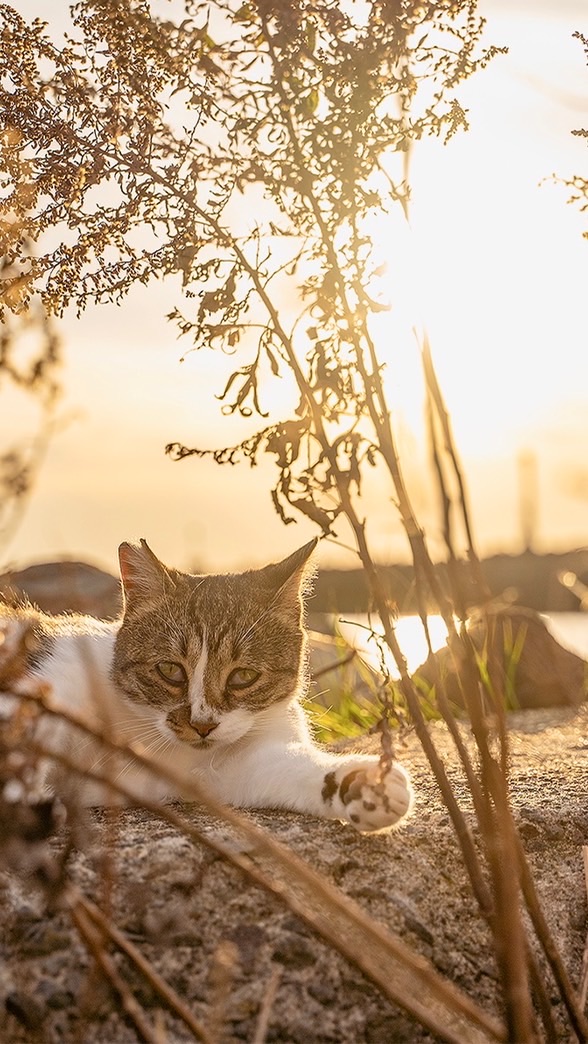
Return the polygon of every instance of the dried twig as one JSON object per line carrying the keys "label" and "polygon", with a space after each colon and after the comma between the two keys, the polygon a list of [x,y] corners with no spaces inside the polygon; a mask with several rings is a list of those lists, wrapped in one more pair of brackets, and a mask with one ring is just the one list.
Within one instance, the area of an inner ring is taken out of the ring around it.
{"label": "dried twig", "polygon": [[326,674],[339,669],[345,666],[357,658],[357,650],[353,649],[338,660],[335,660],[320,668],[314,669],[312,673],[312,679],[315,681]]}
{"label": "dried twig", "polygon": [[141,953],[137,948],[96,905],[72,888],[69,894],[73,909],[82,909],[101,931],[106,936],[118,947],[137,968],[169,1008],[191,1031],[196,1039],[201,1040],[207,1044],[211,1044],[212,1038],[204,1026],[199,1022],[176,992],[159,974],[153,966]]}
{"label": "dried twig", "polygon": [[538,939],[543,949],[569,1015],[570,1021],[579,1040],[588,1042],[588,1021],[583,1013],[583,1009],[571,983],[560,953],[545,918],[520,839],[517,834],[516,842],[521,882],[526,904]]}
{"label": "dried twig", "polygon": [[143,1010],[133,995],[128,985],[120,974],[112,959],[104,947],[104,936],[81,905],[74,905],[71,911],[72,917],[82,940],[87,947],[104,977],[120,999],[123,1009],[132,1021],[140,1038],[148,1044],[161,1044],[160,1034],[155,1031],[145,1017]]}
{"label": "dried twig", "polygon": [[[586,1004],[588,997],[588,934],[587,936],[583,956],[581,969],[579,989],[579,1005],[582,1012],[584,1013],[586,1009]],[[585,886],[588,899],[588,846],[584,845],[582,848]]]}
{"label": "dried twig", "polygon": [[269,1024],[272,1009],[278,989],[282,973],[282,969],[276,965],[273,969],[267,985],[259,1012],[254,1036],[251,1044],[264,1044]]}
{"label": "dried twig", "polygon": [[227,1010],[238,961],[238,953],[236,945],[228,940],[222,940],[217,947],[212,957],[209,975],[210,992],[209,1009],[209,1039],[216,1044],[221,1044],[225,1036],[224,1032],[227,1019]]}

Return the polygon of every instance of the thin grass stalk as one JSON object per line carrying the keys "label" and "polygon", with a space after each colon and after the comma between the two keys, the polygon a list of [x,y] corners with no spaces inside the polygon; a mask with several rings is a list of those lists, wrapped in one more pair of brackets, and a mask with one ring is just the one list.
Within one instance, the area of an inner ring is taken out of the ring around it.
{"label": "thin grass stalk", "polygon": [[[465,623],[466,611],[460,582],[454,567],[457,560],[454,545],[451,519],[452,501],[447,490],[447,483],[444,473],[430,389],[427,386],[427,412],[431,447],[442,507],[444,538],[449,557],[449,575],[453,598],[460,608],[462,640],[465,633]],[[432,654],[433,670],[437,693],[438,707],[453,739],[471,794],[477,818],[480,823],[487,815],[486,802],[487,798],[481,786],[466,748],[462,740],[453,711],[447,698],[437,658]],[[464,681],[453,651],[458,647],[455,639],[449,645],[454,663],[455,671],[462,693],[464,706],[468,707],[468,687]],[[426,620],[426,612],[422,606],[417,582],[417,596],[419,603],[419,612],[427,635]],[[489,926],[493,928],[493,913],[488,919]],[[470,719],[474,712],[470,706]]]}
{"label": "thin grass stalk", "polygon": [[427,393],[430,400],[434,405],[444,434],[445,449],[451,461],[459,492],[459,503],[467,541],[469,561],[474,571],[475,580],[484,600],[491,599],[491,593],[482,569],[480,560],[475,547],[466,487],[454,440],[450,419],[437,378],[433,362],[429,339],[425,331],[421,341],[421,348]]}
{"label": "thin grass stalk", "polygon": [[[588,934],[587,936],[583,956],[578,990],[580,1010],[584,1013],[586,1008],[586,1004],[588,997]],[[582,848],[582,858],[584,870],[584,881],[587,901],[588,899],[588,846],[584,845]]]}
{"label": "thin grass stalk", "polygon": [[[494,846],[495,822],[494,816],[488,823],[488,811],[486,797],[481,788],[480,782],[474,771],[470,756],[461,736],[457,722],[445,693],[437,662],[433,661],[436,672],[437,695],[439,708],[450,731],[459,754],[472,796],[478,822],[486,825],[482,830],[482,836]],[[555,1042],[557,1033],[553,1021],[549,999],[546,994],[545,985],[538,970],[534,955],[527,942],[526,958],[533,985],[533,991],[537,997],[548,1041]],[[511,852],[511,858],[505,857],[498,860],[499,871],[512,866],[513,861]],[[504,714],[499,712],[500,703],[497,710],[501,728],[501,737],[505,738],[504,727]],[[494,935],[496,931],[494,912],[487,922]],[[501,766],[503,772],[506,758],[504,751]],[[517,905],[519,900],[517,891],[516,900]],[[507,916],[509,907],[507,902],[506,908]],[[501,751],[505,750],[501,741]],[[511,929],[508,922],[506,928]]]}
{"label": "thin grass stalk", "polygon": [[542,970],[539,966],[538,960],[533,950],[529,949],[527,957],[533,994],[540,1012],[545,1034],[546,1044],[559,1044],[560,1036],[553,1017],[551,1001],[547,991],[547,984]]}
{"label": "thin grass stalk", "polygon": [[[544,916],[513,817],[508,794],[508,739],[503,694],[493,690],[494,717],[499,723],[499,745],[501,756],[500,764],[492,757],[488,744],[488,729],[483,715],[476,719],[476,739],[482,758],[482,769],[494,807],[494,815],[490,821],[482,820],[481,824],[492,863],[497,886],[503,891],[510,892],[516,875],[517,895],[505,895],[507,920],[501,932],[505,940],[504,948],[506,960],[511,958],[513,931],[512,912],[519,909],[518,889],[522,891],[538,941],[545,953],[572,1024],[580,1040],[584,1040],[588,1027],[576,998],[560,954]],[[533,978],[530,947],[527,942],[527,973]],[[507,845],[505,852],[498,851],[497,838]],[[545,1026],[549,1034],[552,1021],[549,1014]],[[540,1007],[544,1016],[547,1005],[544,1000]],[[516,864],[518,872],[512,875],[512,868]],[[497,644],[491,641],[490,648],[495,649]],[[511,1024],[511,1032],[515,1032],[515,1027]],[[498,677],[496,669],[493,676]]]}
{"label": "thin grass stalk", "polygon": [[[508,795],[495,794],[503,814],[499,816],[498,840],[492,828],[495,817],[491,816],[489,803],[494,787],[485,785],[482,792],[476,785],[473,795],[478,816],[485,840],[496,904],[488,920],[494,936],[503,986],[509,1030],[515,1040],[536,1040],[536,1025],[531,1006],[529,987],[529,973],[526,958],[529,949],[520,915],[518,884],[510,880],[505,870],[513,861],[501,858],[506,854],[501,849],[509,850],[510,814],[508,807]],[[487,732],[479,700],[472,696],[468,703],[473,727],[482,761],[482,770],[487,782],[492,781],[494,765],[489,749]],[[450,521],[450,501],[448,497],[439,454],[435,449],[439,481],[447,514],[445,533],[450,557],[455,561]],[[467,778],[471,781],[473,773],[469,773],[462,756]],[[501,749],[505,750],[506,735],[503,731]],[[434,447],[435,439],[431,407],[431,423]],[[473,677],[474,691],[478,688]],[[458,730],[452,729],[454,737]],[[504,784],[506,778],[501,774]],[[504,758],[501,768],[505,767]]]}
{"label": "thin grass stalk", "polygon": [[[537,1039],[536,1024],[531,1005],[527,963],[528,941],[520,915],[518,880],[509,872],[513,862],[512,847],[509,843],[508,830],[509,818],[508,803],[501,802],[503,815],[496,814],[496,786],[489,785],[489,778],[497,772],[504,783],[500,767],[493,761],[483,732],[478,728],[476,738],[482,766],[482,786],[476,778],[469,757],[461,741],[455,720],[450,730],[456,744],[470,787],[491,875],[494,901],[486,917],[493,936],[498,967],[501,979],[510,1040],[533,1044]],[[454,717],[446,700],[445,710],[450,721]]]}
{"label": "thin grass stalk", "polygon": [[485,820],[485,842],[496,901],[493,924],[499,971],[501,975],[509,1039],[531,1044],[539,1040],[537,1022],[532,1007],[528,958],[530,947],[521,915],[519,876],[511,870],[517,864],[516,855],[515,830],[512,822],[506,782],[499,766],[486,750],[484,760],[486,764],[485,773],[494,802],[494,816]]}
{"label": "thin grass stalk", "polygon": [[[497,652],[499,647],[498,640],[499,625],[496,617],[486,613],[484,616],[486,632],[488,636],[488,657],[489,677],[493,683],[489,694],[492,701],[494,723],[497,727],[499,750],[501,754],[500,768],[504,779],[508,782],[510,773],[509,762],[509,741],[505,710],[506,706],[506,693],[502,684],[502,679],[504,675],[504,660],[500,661]],[[507,650],[503,648],[503,657]]]}
{"label": "thin grass stalk", "polygon": [[484,805],[484,795],[471,758],[461,735],[458,723],[445,692],[445,689],[437,661],[435,661],[434,671],[436,679],[437,693],[437,704],[454,742],[472,798],[475,813],[479,821]]}
{"label": "thin grass stalk", "polygon": [[184,1022],[196,1039],[208,1044],[212,1044],[212,1038],[203,1024],[197,1020],[178,994],[159,974],[153,966],[138,949],[114,924],[110,915],[106,915],[99,907],[70,886],[68,890],[68,899],[73,908],[80,908],[88,915],[104,935],[110,939],[136,967],[174,1015]]}
{"label": "thin grass stalk", "polygon": [[134,1025],[140,1039],[147,1044],[161,1044],[161,1037],[151,1026],[145,1016],[144,1012],[119,972],[111,958],[104,949],[103,935],[82,907],[74,906],[71,910],[71,916],[82,940],[91,954],[104,978],[118,996],[123,1009]]}
{"label": "thin grass stalk", "polygon": [[588,1020],[584,1013],[580,998],[574,989],[544,914],[520,838],[517,833],[515,837],[515,850],[523,895],[535,932],[549,965],[568,1013],[570,1021],[579,1041],[584,1042],[588,1041]]}
{"label": "thin grass stalk", "polygon": [[516,831],[510,807],[507,775],[504,769],[507,762],[507,736],[504,724],[504,711],[501,701],[497,697],[495,712],[502,724],[499,744],[502,754],[498,763],[492,754],[488,720],[484,712],[476,661],[476,653],[469,635],[464,628],[463,637],[466,654],[465,665],[466,669],[465,686],[468,710],[480,758],[482,786],[484,798],[479,821],[492,880],[495,903],[492,922],[498,965],[502,980],[507,1022],[511,1039],[532,1042],[537,1040],[536,1021],[532,1010],[527,956],[530,948],[526,931],[522,920],[518,874],[511,871],[517,864],[515,843]]}
{"label": "thin grass stalk", "polygon": [[268,1029],[272,1010],[279,986],[282,973],[282,968],[275,966],[266,987],[260,1008],[252,1044],[265,1044]]}
{"label": "thin grass stalk", "polygon": [[437,486],[441,502],[442,530],[445,545],[448,552],[447,571],[454,604],[461,620],[465,621],[467,615],[465,601],[457,570],[457,560],[454,547],[452,528],[452,501],[447,491],[447,482],[444,475],[441,455],[439,451],[436,424],[430,394],[428,392],[426,402],[426,412],[433,467],[433,471],[437,479]]}
{"label": "thin grass stalk", "polygon": [[209,1007],[208,1012],[209,1034],[213,1044],[225,1044],[227,1035],[227,1011],[238,962],[238,951],[234,943],[227,940],[221,940],[213,953],[208,971],[209,993]]}

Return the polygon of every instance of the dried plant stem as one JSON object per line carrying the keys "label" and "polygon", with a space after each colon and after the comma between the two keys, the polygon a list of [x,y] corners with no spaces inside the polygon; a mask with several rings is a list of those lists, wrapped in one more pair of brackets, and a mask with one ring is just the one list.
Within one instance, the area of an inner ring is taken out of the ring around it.
{"label": "dried plant stem", "polygon": [[588,1020],[584,1014],[584,1008],[574,990],[554,939],[545,918],[522,845],[517,834],[516,839],[516,852],[523,895],[538,939],[542,947],[568,1012],[571,1023],[577,1036],[580,1041],[588,1041]]}
{"label": "dried plant stem", "polygon": [[[421,341],[421,348],[427,393],[432,413],[434,407],[440,422],[444,438],[444,448],[450,460],[458,488],[458,499],[467,541],[468,557],[474,572],[474,576],[481,598],[486,601],[490,599],[491,593],[481,567],[480,560],[474,545],[473,532],[466,488],[454,441],[450,417],[443,398],[434,367],[429,340],[426,332]],[[446,530],[448,548],[455,558],[451,544],[451,530],[449,525]],[[439,478],[444,501],[448,500],[441,471]],[[448,504],[445,510],[450,510]]]}
{"label": "dried plant stem", "polygon": [[209,1039],[215,1044],[221,1044],[225,1038],[225,1028],[227,1020],[227,1010],[238,961],[238,952],[235,944],[227,940],[221,940],[212,956],[209,972],[210,993],[209,1002]]}
{"label": "dried plant stem", "polygon": [[[587,936],[584,951],[580,976],[579,993],[579,1005],[582,1012],[584,1013],[586,1009],[586,1004],[588,997],[588,934]],[[588,900],[588,846],[582,846],[582,852],[584,871],[584,876],[586,895]]]}
{"label": "dried plant stem", "polygon": [[540,1011],[546,1038],[546,1044],[559,1044],[559,1033],[554,1021],[551,1002],[548,992],[547,985],[543,971],[540,967],[536,954],[529,948],[527,957],[529,964],[530,978],[534,996],[537,1002]]}
{"label": "dried plant stem", "polygon": [[96,905],[73,888],[69,893],[72,909],[82,909],[105,936],[111,940],[137,968],[169,1008],[190,1030],[195,1038],[208,1044],[212,1044],[212,1039],[204,1026],[195,1017],[176,992],[159,974],[153,966],[141,953],[137,948]]}
{"label": "dried plant stem", "polygon": [[254,1036],[251,1044],[264,1044],[266,1037],[272,1009],[277,993],[282,973],[282,969],[278,966],[274,966],[270,978],[267,985],[259,1012]]}
{"label": "dried plant stem", "polygon": [[353,649],[340,659],[327,664],[320,668],[313,670],[312,676],[314,682],[324,675],[333,671],[338,670],[350,663],[357,658],[357,651]]}
{"label": "dried plant stem", "polygon": [[[482,763],[484,786],[482,795],[468,775],[479,822],[483,830],[496,900],[493,922],[499,967],[501,972],[510,1033],[514,1040],[535,1040],[537,1030],[532,1010],[529,986],[529,948],[520,914],[520,895],[518,878],[505,873],[503,868],[516,862],[516,830],[510,811],[507,776],[507,737],[501,692],[495,695],[495,713],[499,723],[501,763],[497,764],[490,752],[488,730],[479,699],[468,700],[465,693]],[[435,416],[441,426],[444,453],[449,457],[458,488],[458,498],[468,546],[468,554],[480,596],[485,601],[490,595],[474,545],[465,487],[454,444],[450,421],[435,373],[427,334],[422,337],[421,346],[428,400],[430,432],[435,465],[443,505],[444,536],[449,558],[453,597],[465,621],[466,605],[455,565],[456,561],[451,520],[452,504],[443,469],[435,422]],[[463,638],[470,666],[476,662],[475,650],[464,628]],[[479,679],[471,677],[471,692],[480,688]],[[500,678],[500,671],[495,669],[492,676]]]}
{"label": "dried plant stem", "polygon": [[462,594],[462,590],[458,580],[457,563],[453,542],[452,529],[452,502],[447,490],[447,485],[443,471],[443,467],[438,445],[435,418],[430,396],[428,394],[426,409],[434,472],[436,476],[441,502],[442,528],[444,541],[448,551],[448,574],[452,593],[459,617],[463,621],[466,617],[466,606]]}
{"label": "dried plant stem", "polygon": [[[419,695],[409,674],[407,664],[397,639],[387,597],[367,543],[364,524],[357,515],[347,485],[341,476],[335,475],[344,512],[354,531],[359,554],[366,576],[371,596],[383,626],[385,639],[399,670],[401,688],[406,700],[416,732],[437,782],[457,835],[468,874],[481,911],[487,921],[492,917],[493,901],[474,846],[471,831],[460,808],[440,757],[431,737],[421,710]],[[434,571],[424,542],[424,538],[415,518],[401,477],[399,460],[393,442],[391,430],[388,423],[387,432],[389,451],[386,459],[391,461],[393,480],[398,492],[402,520],[413,549],[415,567],[424,562],[422,569],[428,580]],[[436,581],[434,589],[449,633],[455,634],[453,617]]]}
{"label": "dried plant stem", "polygon": [[495,943],[502,984],[510,1040],[532,1044],[538,1040],[538,1028],[532,1005],[528,959],[529,945],[522,919],[519,879],[517,873],[504,868],[516,868],[516,834],[509,807],[507,781],[486,747],[484,771],[488,779],[488,795],[493,797],[494,816],[489,809],[483,820],[486,847],[496,900],[493,922]]}
{"label": "dried plant stem", "polygon": [[[439,785],[462,847],[465,863],[482,912],[495,936],[509,1022],[509,1031],[517,1034],[513,1039],[534,1040],[536,1035],[530,1001],[528,956],[530,952],[520,914],[518,883],[504,883],[505,867],[516,864],[516,859],[504,860],[493,851],[495,832],[510,834],[514,829],[507,796],[496,791],[495,768],[504,777],[490,753],[486,722],[477,692],[479,681],[470,649],[471,677],[463,682],[466,701],[483,768],[483,787],[472,787],[472,794],[489,861],[495,903],[484,879],[468,826],[462,814],[421,712],[419,701],[397,642],[386,599],[367,547],[360,546],[360,554],[365,567],[373,597],[384,627],[385,637],[401,672],[401,683],[417,733]],[[464,747],[458,744],[458,750],[469,781],[472,772]],[[557,980],[567,1007],[573,1003],[565,986],[565,978],[558,974]],[[502,721],[500,732],[502,741],[501,765],[505,763],[506,730]],[[446,719],[455,740],[457,729],[450,712]],[[490,814],[497,797],[501,811],[498,817]],[[551,955],[561,971],[563,967],[560,956]],[[509,841],[503,837],[501,843],[514,854]],[[538,935],[543,929],[538,920],[533,923]],[[511,944],[514,935],[517,939],[514,956]],[[539,936],[542,947],[549,944],[544,937]],[[449,706],[440,707],[446,712]]]}
{"label": "dried plant stem", "polygon": [[133,804],[145,809],[174,826],[196,842],[204,844],[245,872],[253,880],[279,898],[377,985],[388,999],[406,1010],[439,1037],[454,1044],[505,1040],[503,1027],[453,985],[443,979],[426,959],[414,952],[398,938],[375,922],[356,904],[333,887],[328,881],[250,820],[220,803],[192,780],[188,781],[170,769],[156,765],[141,753],[102,734],[74,714],[57,711],[41,698],[41,703],[49,713],[66,720],[101,742],[110,751],[130,756],[136,764],[151,771],[155,777],[166,780],[176,792],[199,803],[236,830],[254,856],[247,856],[203,831],[173,809],[145,799],[138,800],[120,781],[78,765],[69,756],[49,751],[40,744],[31,743],[31,749],[41,756],[49,756],[69,770],[106,784]]}
{"label": "dried plant stem", "polygon": [[151,1026],[145,1017],[143,1010],[136,1000],[127,984],[118,971],[112,959],[104,948],[104,937],[81,905],[74,905],[71,910],[72,917],[82,940],[92,955],[98,967],[106,980],[118,996],[121,1002],[123,1009],[133,1023],[141,1040],[149,1044],[161,1044],[161,1037]]}
{"label": "dried plant stem", "polygon": [[[353,507],[348,496],[343,508],[355,531],[359,550],[373,598],[383,623],[386,639],[400,670],[402,686],[416,730],[437,781],[458,835],[471,881],[482,911],[493,931],[503,986],[510,1034],[516,1039],[532,1040],[537,1038],[529,987],[528,944],[520,912],[519,886],[517,880],[507,882],[509,861],[497,857],[496,844],[513,854],[512,843],[516,832],[510,811],[505,773],[506,757],[506,727],[500,715],[501,766],[496,765],[490,753],[487,727],[479,694],[479,681],[474,649],[464,633],[470,677],[464,680],[464,693],[482,764],[482,790],[477,786],[471,790],[478,819],[484,838],[493,887],[491,896],[482,875],[480,864],[464,820],[428,732],[412,682],[407,673],[405,660],[398,648],[386,598],[365,540],[364,526],[354,523]],[[425,577],[436,597],[450,635],[455,635],[454,623],[443,598],[439,599],[437,587],[430,583],[431,562],[405,490],[394,445],[390,443],[386,457],[397,493],[400,513],[413,552],[417,588],[420,576]],[[470,558],[474,567],[477,560],[472,541],[464,486],[452,441],[447,416],[430,366],[430,393],[441,419],[447,451],[451,457],[458,482],[462,511],[470,545]],[[472,774],[458,744],[458,750],[469,782]],[[439,479],[445,500],[447,496],[443,472],[439,467]],[[451,528],[446,530],[451,555]],[[504,788],[496,780],[495,768],[499,772]],[[491,812],[497,800],[498,814]],[[569,1007],[569,997],[564,996],[565,1003]],[[560,976],[557,985],[564,985]],[[341,491],[343,501],[347,492]]]}

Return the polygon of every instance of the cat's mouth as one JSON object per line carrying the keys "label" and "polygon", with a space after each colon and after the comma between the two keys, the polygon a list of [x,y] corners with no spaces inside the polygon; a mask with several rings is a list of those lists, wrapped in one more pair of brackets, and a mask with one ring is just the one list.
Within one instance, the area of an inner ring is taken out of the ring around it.
{"label": "cat's mouth", "polygon": [[195,735],[189,736],[191,738],[183,737],[184,741],[189,743],[193,747],[200,750],[212,748],[214,744],[213,740],[206,737],[202,737]]}

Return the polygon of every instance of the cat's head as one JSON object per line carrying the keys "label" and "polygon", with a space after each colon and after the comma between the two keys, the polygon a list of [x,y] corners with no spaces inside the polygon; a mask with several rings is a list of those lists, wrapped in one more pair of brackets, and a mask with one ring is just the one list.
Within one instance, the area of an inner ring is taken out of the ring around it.
{"label": "cat's head", "polygon": [[308,670],[302,603],[309,576],[308,561],[316,544],[315,539],[281,562],[243,573],[220,575],[191,575],[164,566],[142,539],[140,546],[122,543],[119,553],[125,608],[115,647],[112,679],[129,699],[157,710],[161,725],[181,740],[202,748],[235,742],[262,721],[269,707],[292,700],[306,685]]}

